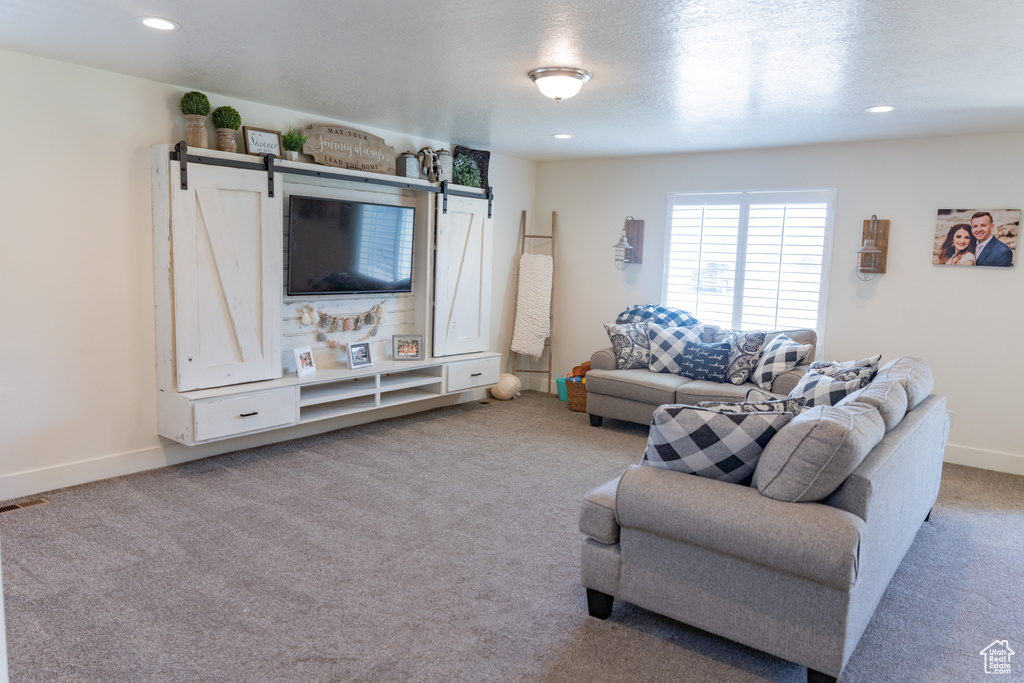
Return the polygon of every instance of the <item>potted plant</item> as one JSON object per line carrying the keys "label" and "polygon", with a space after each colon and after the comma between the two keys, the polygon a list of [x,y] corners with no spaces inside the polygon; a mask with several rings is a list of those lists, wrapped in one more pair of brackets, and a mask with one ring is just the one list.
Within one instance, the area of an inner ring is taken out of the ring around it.
{"label": "potted plant", "polygon": [[282,144],[284,148],[286,159],[293,160],[298,160],[298,154],[309,137],[304,135],[290,126],[288,131],[282,135]]}
{"label": "potted plant", "polygon": [[234,152],[237,150],[235,131],[239,129],[241,125],[241,118],[239,113],[231,106],[221,106],[212,111],[212,121],[217,133],[217,149],[221,151]]}
{"label": "potted plant", "polygon": [[208,97],[203,93],[196,91],[189,91],[184,94],[179,103],[180,110],[185,116],[187,122],[186,143],[189,147],[207,148],[207,141],[206,117],[210,114],[211,107]]}

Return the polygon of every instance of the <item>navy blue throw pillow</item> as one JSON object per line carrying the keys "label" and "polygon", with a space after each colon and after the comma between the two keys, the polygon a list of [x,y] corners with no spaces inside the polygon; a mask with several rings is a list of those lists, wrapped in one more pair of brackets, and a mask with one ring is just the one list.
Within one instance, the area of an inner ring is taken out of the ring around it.
{"label": "navy blue throw pillow", "polygon": [[727,371],[730,352],[730,346],[728,342],[723,342],[706,344],[687,342],[683,351],[677,362],[681,366],[680,375],[698,380],[705,380],[721,383],[727,382]]}

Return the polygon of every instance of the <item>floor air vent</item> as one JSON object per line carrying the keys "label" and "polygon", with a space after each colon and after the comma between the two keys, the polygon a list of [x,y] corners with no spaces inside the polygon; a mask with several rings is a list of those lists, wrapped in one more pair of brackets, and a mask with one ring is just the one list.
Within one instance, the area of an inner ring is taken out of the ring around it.
{"label": "floor air vent", "polygon": [[42,498],[32,500],[19,503],[11,504],[0,506],[0,514],[29,507],[46,504],[50,502],[48,499]]}

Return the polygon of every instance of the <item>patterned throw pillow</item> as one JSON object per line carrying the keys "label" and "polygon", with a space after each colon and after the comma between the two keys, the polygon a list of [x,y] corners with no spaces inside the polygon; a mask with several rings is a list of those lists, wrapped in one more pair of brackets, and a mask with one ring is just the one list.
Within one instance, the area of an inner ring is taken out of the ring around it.
{"label": "patterned throw pillow", "polygon": [[678,374],[682,371],[681,358],[688,342],[700,343],[703,330],[703,324],[692,327],[664,327],[648,321],[647,326],[650,345],[650,355],[649,370],[653,372]]}
{"label": "patterned throw pillow", "polygon": [[724,342],[709,344],[687,342],[682,354],[679,358],[680,375],[698,380],[707,380],[719,383],[726,383],[726,372],[729,356],[729,344]]}
{"label": "patterned throw pillow", "polygon": [[719,413],[681,405],[663,405],[655,410],[645,453],[641,464],[688,473],[719,480],[746,485],[750,483],[760,455],[773,436],[793,418],[790,413]]}
{"label": "patterned throw pillow", "polygon": [[855,379],[847,381],[837,380],[822,374],[809,372],[802,377],[787,398],[804,398],[806,407],[826,405],[834,405],[851,393],[867,385],[867,379]]}
{"label": "patterned throw pillow", "polygon": [[791,413],[795,416],[804,411],[805,399],[801,398],[776,399],[764,401],[740,402],[705,401],[699,402],[696,406],[714,412],[744,413],[759,412],[784,412]]}
{"label": "patterned throw pillow", "polygon": [[733,331],[725,336],[725,340],[730,346],[730,354],[727,372],[728,380],[731,384],[739,385],[747,382],[757,363],[766,339],[767,333],[762,331],[748,332]]}
{"label": "patterned throw pillow", "polygon": [[652,322],[664,327],[693,327],[701,324],[699,320],[684,310],[657,305],[635,305],[629,307],[618,316],[616,320],[617,324],[644,322]]}
{"label": "patterned throw pillow", "polygon": [[650,348],[646,323],[630,323],[622,325],[605,322],[604,326],[609,337],[616,360],[617,369],[621,370],[628,369],[648,368],[650,360]]}
{"label": "patterned throw pillow", "polygon": [[808,356],[812,349],[811,345],[801,345],[786,335],[780,334],[771,341],[764,349],[751,376],[753,381],[763,389],[769,390],[777,377],[800,364]]}
{"label": "patterned throw pillow", "polygon": [[817,361],[810,364],[809,371],[826,375],[838,380],[848,381],[854,379],[865,378],[869,381],[873,379],[878,369],[878,365],[881,358],[881,354],[868,358],[845,362],[833,361]]}

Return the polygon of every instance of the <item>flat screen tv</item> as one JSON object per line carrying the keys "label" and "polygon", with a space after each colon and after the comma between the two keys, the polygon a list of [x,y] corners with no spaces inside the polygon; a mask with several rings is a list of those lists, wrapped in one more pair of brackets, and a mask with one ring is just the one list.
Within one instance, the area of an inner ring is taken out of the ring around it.
{"label": "flat screen tv", "polygon": [[290,199],[287,295],[310,295],[364,293],[410,292],[415,214],[414,208],[293,195]]}

